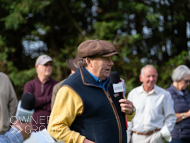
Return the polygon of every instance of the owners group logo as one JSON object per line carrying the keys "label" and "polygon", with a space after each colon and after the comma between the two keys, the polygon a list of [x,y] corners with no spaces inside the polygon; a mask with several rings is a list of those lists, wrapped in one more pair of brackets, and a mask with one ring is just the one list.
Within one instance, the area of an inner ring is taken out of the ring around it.
{"label": "owners group logo", "polygon": [[[19,133],[24,132],[28,134],[31,134],[32,132],[36,132],[40,131],[45,128],[45,124],[44,121],[46,117],[47,119],[47,123],[48,125],[50,116],[38,116],[37,120],[35,120],[32,116],[30,119],[22,118],[22,120],[15,116],[12,116],[10,119],[11,124],[11,128],[14,129],[10,132],[13,133]],[[57,116],[53,117],[55,118],[51,118],[51,121],[55,122],[57,124],[61,123],[60,122],[60,118]],[[55,127],[51,127],[51,132],[55,132]],[[17,122],[12,122],[12,119],[15,118],[19,121]],[[32,121],[36,124],[40,125],[41,126],[32,125]]]}

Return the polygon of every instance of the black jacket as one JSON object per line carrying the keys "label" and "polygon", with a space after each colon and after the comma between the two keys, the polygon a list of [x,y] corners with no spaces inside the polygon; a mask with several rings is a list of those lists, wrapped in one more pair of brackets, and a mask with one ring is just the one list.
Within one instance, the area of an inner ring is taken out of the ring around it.
{"label": "black jacket", "polygon": [[83,102],[84,108],[82,115],[76,117],[76,118],[70,127],[70,129],[78,132],[82,135],[86,137],[88,139],[97,143],[127,143],[126,128],[126,124],[124,115],[121,111],[120,105],[119,104],[118,99],[113,96],[113,88],[109,81],[106,85],[106,91],[102,88],[98,86],[94,80],[88,72],[84,67],[82,67],[79,69],[63,83],[63,85],[67,85],[69,86],[78,93],[81,98]]}
{"label": "black jacket", "polygon": [[[190,95],[188,91],[186,90],[183,91],[184,95],[185,96],[180,95],[177,89],[171,84],[171,86],[166,90],[169,91],[171,95],[174,102],[174,109],[176,113],[182,113],[187,112],[190,108]],[[187,118],[177,123],[176,124],[174,127],[173,131],[171,132],[172,138],[177,139],[182,139],[189,140],[190,142],[190,118]]]}

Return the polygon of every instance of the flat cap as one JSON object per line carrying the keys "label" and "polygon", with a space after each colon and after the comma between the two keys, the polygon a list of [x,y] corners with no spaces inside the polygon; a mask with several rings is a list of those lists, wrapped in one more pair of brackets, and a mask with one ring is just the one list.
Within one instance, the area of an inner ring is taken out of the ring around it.
{"label": "flat cap", "polygon": [[47,55],[42,55],[38,57],[36,61],[35,65],[43,65],[47,63],[48,62],[53,62],[53,61],[51,57]]}
{"label": "flat cap", "polygon": [[97,56],[108,57],[113,55],[117,55],[120,53],[116,52],[115,46],[110,42],[104,40],[100,40],[96,39],[98,40],[87,40],[81,43],[78,47],[78,56],[81,58],[93,56]]}

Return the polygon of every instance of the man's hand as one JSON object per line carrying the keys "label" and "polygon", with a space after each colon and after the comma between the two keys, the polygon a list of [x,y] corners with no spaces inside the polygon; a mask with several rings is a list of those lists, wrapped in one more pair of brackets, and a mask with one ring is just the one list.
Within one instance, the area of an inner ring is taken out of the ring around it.
{"label": "man's hand", "polygon": [[126,114],[131,114],[133,110],[134,107],[132,102],[126,99],[120,99],[119,101],[121,109],[122,112]]}
{"label": "man's hand", "polygon": [[21,130],[22,129],[21,133],[24,139],[24,140],[30,137],[30,135],[32,131],[32,124],[27,122],[21,122],[20,120],[16,120],[13,124],[12,127],[17,128],[15,129]]}
{"label": "man's hand", "polygon": [[83,143],[96,143],[94,142],[93,142],[87,139],[86,140],[85,138]]}

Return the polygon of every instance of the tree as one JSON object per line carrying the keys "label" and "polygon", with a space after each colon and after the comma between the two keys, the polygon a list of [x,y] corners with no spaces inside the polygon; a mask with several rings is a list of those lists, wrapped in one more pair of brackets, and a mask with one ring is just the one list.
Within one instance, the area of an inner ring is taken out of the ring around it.
{"label": "tree", "polygon": [[[160,75],[158,84],[164,87],[169,86],[170,70],[176,66],[174,63],[181,63],[189,65],[188,53],[189,47],[188,43],[190,36],[187,30],[190,26],[189,22],[190,12],[190,0],[174,1],[169,0],[153,1],[129,0],[130,1],[120,0],[103,0],[99,1],[95,0],[91,1],[87,0],[39,0],[37,1],[23,0],[12,1],[8,0],[0,0],[0,6],[1,10],[0,17],[0,24],[1,28],[0,33],[0,66],[1,70],[8,74],[16,87],[17,94],[21,95],[24,83],[36,76],[34,66],[35,61],[38,55],[44,53],[53,57],[54,61],[54,66],[53,77],[58,80],[66,78],[69,73],[66,63],[66,59],[76,57],[78,44],[87,39],[103,39],[114,43],[118,52],[121,53],[119,57],[113,59],[115,63],[113,70],[117,70],[125,80],[129,91],[134,87],[140,84],[138,76],[140,72],[141,67],[146,64],[155,64]],[[186,58],[182,58],[179,62],[175,62],[178,56],[186,54]],[[168,75],[162,74],[163,70],[168,71]],[[167,84],[163,82],[167,79]]]}

